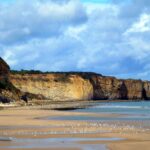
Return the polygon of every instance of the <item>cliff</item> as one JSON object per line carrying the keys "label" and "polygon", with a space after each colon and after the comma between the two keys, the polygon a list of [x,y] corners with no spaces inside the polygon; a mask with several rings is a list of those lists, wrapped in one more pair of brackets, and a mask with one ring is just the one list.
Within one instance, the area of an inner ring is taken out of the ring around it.
{"label": "cliff", "polygon": [[33,102],[33,100],[63,101],[82,100],[103,100],[107,99],[114,100],[120,99],[118,100],[150,100],[150,81],[134,80],[131,79],[125,80],[118,79],[114,77],[109,77],[103,76],[99,74],[84,72],[86,73],[79,72],[49,73],[43,73],[39,71],[22,71],[24,72],[12,71],[10,73],[10,68],[4,60],[0,58],[0,102],[24,102],[24,103],[29,101]]}
{"label": "cliff", "polygon": [[136,80],[128,79],[130,80],[125,80],[117,79],[113,77],[108,77],[93,73],[38,73],[34,74],[30,73],[26,73],[22,74],[18,73],[14,73],[10,74],[10,81],[19,89],[24,92],[32,92],[33,94],[37,94],[42,96],[45,98],[44,99],[56,101],[80,100],[103,100],[108,99],[115,100],[117,99],[122,100],[120,99],[126,100],[130,99],[131,100],[146,100],[150,99],[150,82],[146,81]]}
{"label": "cliff", "polygon": [[24,92],[31,92],[34,94],[42,95],[46,99],[57,101],[76,100],[89,100],[93,98],[93,87],[89,80],[85,79],[79,75],[73,75],[71,74],[66,76],[65,74],[57,74],[53,73],[55,74],[26,74],[22,75],[18,74],[11,74],[10,77],[11,82],[19,89]]}
{"label": "cliff", "polygon": [[113,100],[118,99],[122,100],[120,99],[129,100],[127,99],[134,100],[146,100],[150,99],[150,82],[147,81],[135,80],[130,79],[126,80],[117,79],[113,77],[102,77],[96,76],[92,78],[91,81],[92,84],[94,89],[93,99],[111,99]]}

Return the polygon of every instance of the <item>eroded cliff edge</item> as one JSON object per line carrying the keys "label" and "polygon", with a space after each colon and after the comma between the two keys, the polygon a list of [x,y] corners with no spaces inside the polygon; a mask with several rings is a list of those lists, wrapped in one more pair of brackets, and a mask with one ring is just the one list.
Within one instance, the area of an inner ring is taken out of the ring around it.
{"label": "eroded cliff edge", "polygon": [[34,94],[42,95],[46,99],[56,101],[60,101],[81,100],[118,100],[116,99],[123,100],[146,100],[150,99],[150,82],[146,81],[138,80],[131,80],[133,79],[125,80],[117,79],[113,77],[109,77],[103,76],[99,74],[93,73],[74,73],[76,72],[68,73],[43,73],[33,74],[30,72],[28,73],[21,74],[17,73],[13,74],[15,73],[10,74],[10,80],[13,84],[13,85],[19,89],[24,92],[31,92]]}
{"label": "eroded cliff edge", "polygon": [[86,100],[118,100],[116,99],[123,100],[150,100],[150,81],[134,80],[130,79],[126,80],[118,79],[114,77],[109,77],[103,76],[99,74],[86,72],[85,73],[81,72],[74,72],[52,73],[45,73],[33,71],[26,71],[22,72],[16,71],[10,71],[8,64],[4,60],[0,58],[0,102],[15,102],[22,101],[27,102],[28,100],[32,101],[36,99],[36,100],[61,101]]}

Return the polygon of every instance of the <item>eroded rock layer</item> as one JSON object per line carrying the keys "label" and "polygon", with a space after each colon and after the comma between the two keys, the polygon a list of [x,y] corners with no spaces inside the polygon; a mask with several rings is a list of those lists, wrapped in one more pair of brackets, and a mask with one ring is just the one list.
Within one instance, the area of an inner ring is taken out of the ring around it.
{"label": "eroded rock layer", "polygon": [[13,84],[17,88],[24,92],[30,92],[34,94],[37,94],[41,95],[47,99],[58,101],[77,100],[101,100],[110,99],[114,100],[118,99],[145,100],[150,99],[150,82],[146,81],[136,80],[125,80],[117,79],[113,77],[107,77],[100,75],[92,73],[49,73],[33,74],[31,73],[21,74],[17,73],[19,74],[12,74],[10,75],[10,79]]}
{"label": "eroded rock layer", "polygon": [[89,80],[85,79],[78,75],[69,75],[67,76],[63,74],[28,74],[22,75],[16,74],[10,76],[10,79],[13,84],[14,85],[19,89],[24,92],[32,92],[33,94],[44,95],[42,96],[46,98],[44,99],[49,99],[57,101],[74,100],[81,100],[85,99],[88,100],[93,98],[93,87]]}
{"label": "eroded rock layer", "polygon": [[101,77],[97,76],[91,79],[94,90],[93,99],[124,99],[124,100],[128,99],[139,100],[143,100],[150,99],[150,82],[146,81],[144,82],[140,80],[134,80],[130,79],[126,80],[122,80],[111,77]]}

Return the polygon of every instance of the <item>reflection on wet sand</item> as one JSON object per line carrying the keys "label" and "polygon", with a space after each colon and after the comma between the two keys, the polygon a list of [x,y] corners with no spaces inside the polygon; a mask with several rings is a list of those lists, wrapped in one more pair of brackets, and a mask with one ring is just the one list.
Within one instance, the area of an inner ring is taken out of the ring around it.
{"label": "reflection on wet sand", "polygon": [[[119,118],[128,118],[128,114],[94,112],[86,112],[80,110],[79,112],[75,111],[57,111],[36,109],[18,108],[12,108],[10,109],[0,110],[0,119],[1,117],[0,126],[0,150],[9,149],[37,149],[44,149],[79,150],[104,150],[108,149],[115,150],[134,150],[132,149],[141,150],[144,144],[144,150],[149,150],[150,144],[150,119],[144,120],[141,119],[137,120],[132,120],[128,119],[122,120]],[[100,118],[105,118],[103,120]],[[12,137],[10,139],[7,137]]]}

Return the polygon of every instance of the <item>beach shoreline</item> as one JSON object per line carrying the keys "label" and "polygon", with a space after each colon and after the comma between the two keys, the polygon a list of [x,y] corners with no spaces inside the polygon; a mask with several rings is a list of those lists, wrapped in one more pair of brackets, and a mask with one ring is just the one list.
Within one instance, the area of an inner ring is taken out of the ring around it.
{"label": "beach shoreline", "polygon": [[[129,149],[135,149],[140,150],[143,145],[150,146],[150,128],[142,128],[137,122],[133,122],[137,125],[136,127],[132,122],[126,124],[121,120],[122,124],[118,124],[114,121],[115,122],[97,121],[84,121],[86,120],[81,121],[73,120],[75,121],[64,120],[60,120],[44,119],[47,117],[54,117],[73,116],[77,115],[81,116],[110,117],[119,117],[118,114],[101,114],[82,112],[59,111],[53,110],[29,109],[21,107],[22,108],[16,107],[18,108],[6,108],[0,111],[0,116],[1,120],[0,127],[0,137],[12,137],[18,139],[39,139],[44,138],[42,139],[52,138],[50,139],[57,138],[83,138],[88,139],[84,141],[78,141],[82,145],[86,145],[93,144],[98,145],[96,144],[102,145],[102,144],[106,145],[107,149],[114,150],[119,150],[120,148],[124,150]],[[109,141],[98,140],[90,141],[88,140],[90,138],[121,138],[125,140]],[[0,140],[0,145],[8,146],[10,144]],[[51,149],[60,149],[59,144]],[[74,147],[77,145],[73,145],[72,149],[81,149],[78,147]],[[3,148],[0,147],[0,149],[5,149]],[[42,149],[47,149],[43,147]]]}

